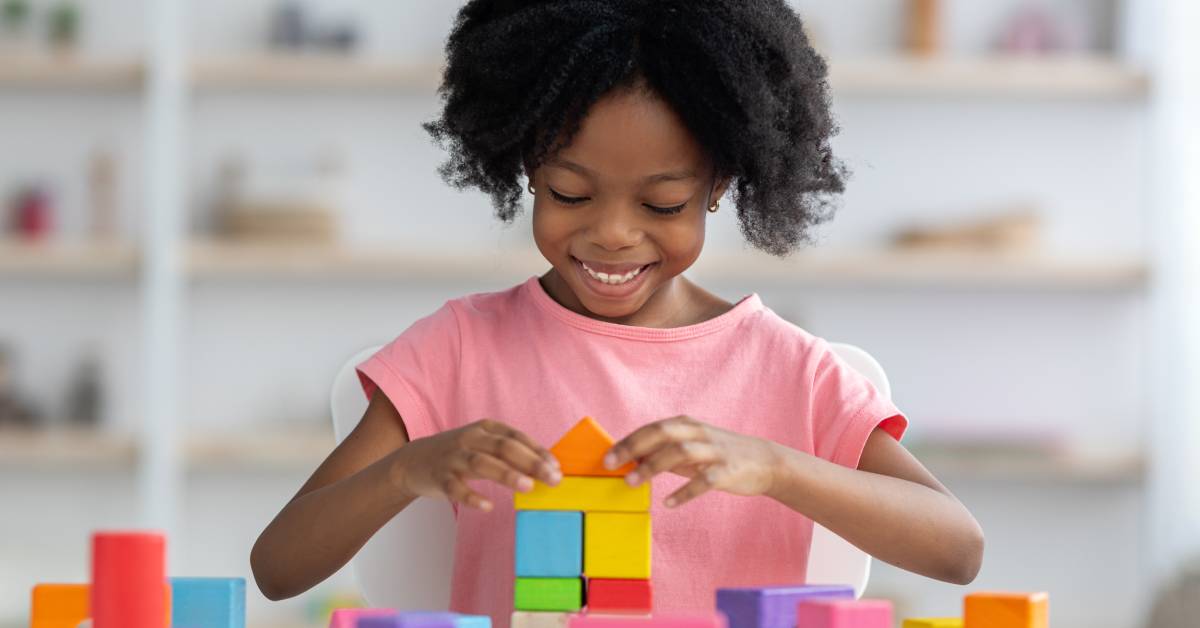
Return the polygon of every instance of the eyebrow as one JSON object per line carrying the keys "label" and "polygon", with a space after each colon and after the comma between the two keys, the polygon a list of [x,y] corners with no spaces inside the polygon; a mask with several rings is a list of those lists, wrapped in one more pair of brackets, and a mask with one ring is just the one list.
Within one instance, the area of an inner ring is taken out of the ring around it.
{"label": "eyebrow", "polygon": [[[697,176],[694,171],[690,170],[679,171],[660,173],[648,176],[643,179],[644,182],[676,181],[696,178]],[[555,166],[574,171],[585,176],[593,176],[594,174],[591,170],[577,163],[561,158],[556,158],[546,161],[547,165]]]}

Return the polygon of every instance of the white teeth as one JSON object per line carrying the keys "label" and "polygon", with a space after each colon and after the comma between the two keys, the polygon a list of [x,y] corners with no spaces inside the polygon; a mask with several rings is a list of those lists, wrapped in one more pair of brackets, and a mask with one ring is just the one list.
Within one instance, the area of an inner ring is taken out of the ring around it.
{"label": "white teeth", "polygon": [[643,268],[638,268],[623,275],[611,274],[601,272],[597,272],[588,267],[585,263],[580,262],[583,267],[591,277],[597,280],[610,285],[619,285],[627,282],[631,280],[639,274]]}

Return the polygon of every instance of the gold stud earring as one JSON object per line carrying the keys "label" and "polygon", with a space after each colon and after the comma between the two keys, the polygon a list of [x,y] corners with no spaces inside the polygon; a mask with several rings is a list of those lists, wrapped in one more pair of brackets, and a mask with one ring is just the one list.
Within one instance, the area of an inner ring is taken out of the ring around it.
{"label": "gold stud earring", "polygon": [[713,205],[708,208],[709,213],[714,213],[718,211],[719,207],[719,201],[715,201]]}
{"label": "gold stud earring", "polygon": [[527,186],[528,192],[532,195],[536,195],[535,190],[530,182]]}

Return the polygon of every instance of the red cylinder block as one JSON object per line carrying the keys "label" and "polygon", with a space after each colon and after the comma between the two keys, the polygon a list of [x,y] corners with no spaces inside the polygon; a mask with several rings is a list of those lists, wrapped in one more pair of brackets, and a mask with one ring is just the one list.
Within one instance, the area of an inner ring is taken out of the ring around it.
{"label": "red cylinder block", "polygon": [[163,593],[166,581],[165,552],[165,539],[162,534],[141,532],[99,532],[92,535],[92,548],[91,603],[93,628],[166,628],[168,621],[167,600]]}

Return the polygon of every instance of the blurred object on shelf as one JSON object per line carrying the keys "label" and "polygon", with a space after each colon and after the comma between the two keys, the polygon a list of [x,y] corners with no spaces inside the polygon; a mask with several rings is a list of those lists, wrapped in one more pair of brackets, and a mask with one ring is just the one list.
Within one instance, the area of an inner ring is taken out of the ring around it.
{"label": "blurred object on shelf", "polygon": [[67,409],[67,419],[72,427],[93,428],[100,424],[103,400],[102,369],[98,353],[94,348],[88,350],[77,366],[68,390]]}
{"label": "blurred object on shelf", "polygon": [[1080,52],[1083,48],[1083,27],[1078,18],[1068,18],[1057,16],[1042,6],[1029,5],[1017,10],[1003,26],[998,44],[999,50],[1009,53],[1027,53]]}
{"label": "blurred object on shelf", "polygon": [[0,426],[11,426],[32,427],[39,423],[41,419],[40,413],[29,403],[24,400],[16,388],[15,373],[15,358],[10,348],[4,344],[0,344]]}
{"label": "blurred object on shelf", "polygon": [[90,233],[93,238],[110,239],[115,237],[117,229],[117,159],[113,152],[107,149],[98,149],[93,152],[89,164],[88,191],[90,210]]}
{"label": "blurred object on shelf", "polygon": [[916,55],[927,56],[937,54],[941,48],[941,28],[942,0],[908,0],[908,12],[906,42],[908,52]]}
{"label": "blurred object on shelf", "polygon": [[238,157],[227,158],[219,167],[217,200],[218,232],[220,236],[238,239],[282,240],[327,243],[334,241],[337,235],[337,216],[344,202],[345,161],[340,151],[328,150],[312,163],[290,165],[264,172],[262,168],[250,168]]}
{"label": "blurred object on shelf", "polygon": [[0,0],[0,53],[24,51],[30,47],[31,35],[31,5],[29,0]]}
{"label": "blurred object on shelf", "polygon": [[1035,248],[1039,242],[1040,221],[1037,211],[1030,206],[1022,206],[993,215],[959,223],[934,226],[915,226],[902,229],[894,236],[893,243],[896,247],[908,249],[988,250],[993,251],[1029,251]]}
{"label": "blurred object on shelf", "polygon": [[79,40],[79,34],[82,19],[80,9],[76,2],[68,0],[59,2],[49,9],[47,27],[47,34],[48,40],[54,49],[60,51],[70,51],[77,47]]}
{"label": "blurred object on shelf", "polygon": [[286,0],[276,5],[270,17],[269,44],[272,49],[290,52],[299,52],[312,49],[327,51],[346,52],[354,51],[360,43],[360,29],[356,20],[349,17],[333,20],[316,20],[306,6],[291,0]]}
{"label": "blurred object on shelf", "polygon": [[1147,628],[1194,628],[1200,618],[1200,557],[1187,561],[1179,572],[1158,594],[1153,604]]}
{"label": "blurred object on shelf", "polygon": [[51,197],[45,186],[38,184],[28,184],[16,195],[13,205],[9,224],[11,233],[28,240],[41,240],[50,234],[54,224],[54,209]]}

